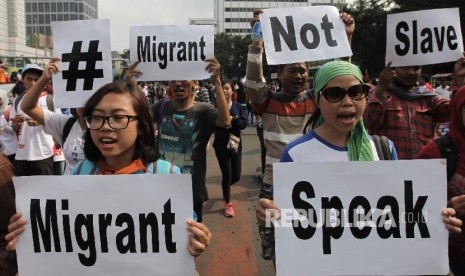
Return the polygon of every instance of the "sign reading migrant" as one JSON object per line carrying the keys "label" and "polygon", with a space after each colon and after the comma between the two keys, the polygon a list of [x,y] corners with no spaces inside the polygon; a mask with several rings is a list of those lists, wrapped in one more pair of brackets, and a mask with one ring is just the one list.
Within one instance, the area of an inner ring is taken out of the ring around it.
{"label": "sign reading migrant", "polygon": [[361,162],[321,162],[299,163],[274,163],[274,197],[276,205],[281,211],[279,220],[272,221],[273,212],[267,213],[267,222],[275,225],[276,245],[277,275],[444,275],[448,273],[448,233],[442,221],[441,210],[446,207],[446,169],[445,160],[432,160]]}
{"label": "sign reading migrant", "polygon": [[186,221],[193,218],[191,178],[187,175],[168,175],[140,174],[142,175],[80,176],[48,176],[18,177],[14,178],[17,208],[28,222],[25,230],[18,242],[17,250],[19,269],[22,276],[39,275],[192,275],[194,271],[194,261],[187,251],[188,238],[189,234],[186,229]]}
{"label": "sign reading migrant", "polygon": [[144,74],[138,79],[142,81],[159,80],[193,80],[209,78],[211,74],[205,71],[206,64],[205,59],[214,57],[214,26],[196,26],[192,25],[184,26],[176,26],[139,26],[130,28],[130,54],[131,62],[140,62],[137,68]]}
{"label": "sign reading migrant", "polygon": [[387,15],[387,34],[386,57],[386,64],[392,60],[392,66],[406,66],[423,65],[440,63],[454,61],[458,59],[463,51],[463,43],[459,12],[458,8],[427,10],[394,14]]}
{"label": "sign reading migrant", "polygon": [[352,53],[343,22],[336,7],[326,6],[317,6],[313,7],[309,7],[270,9],[265,9],[260,17],[267,60],[268,64],[284,64],[309,61],[351,56]]}

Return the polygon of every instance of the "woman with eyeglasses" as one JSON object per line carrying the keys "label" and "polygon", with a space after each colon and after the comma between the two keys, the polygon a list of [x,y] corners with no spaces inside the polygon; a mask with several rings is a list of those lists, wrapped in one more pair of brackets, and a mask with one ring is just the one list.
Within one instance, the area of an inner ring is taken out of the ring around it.
{"label": "woman with eyeglasses", "polygon": [[[315,77],[314,97],[317,104],[317,109],[306,125],[313,127],[310,131],[287,145],[281,157],[281,162],[312,162],[335,161],[373,161],[379,159],[373,140],[367,133],[363,124],[362,116],[366,105],[366,98],[369,89],[363,82],[363,77],[358,67],[348,62],[342,61],[333,61],[325,64],[316,72]],[[279,210],[275,205],[273,201],[262,197],[257,206],[257,218],[261,223],[265,223],[267,210],[274,210],[279,214]],[[447,229],[452,232],[460,232],[461,220],[452,217],[455,213],[454,209],[448,208],[443,210],[444,221]],[[389,140],[390,153],[393,160],[398,158],[393,144]]]}
{"label": "woman with eyeglasses", "polygon": [[[168,162],[159,159],[159,152],[155,139],[153,126],[146,97],[133,81],[116,81],[105,85],[96,91],[88,100],[83,109],[83,113],[88,130],[85,134],[84,151],[86,159],[77,165],[71,174],[78,175],[105,175],[128,174],[161,173],[179,173],[179,169]],[[188,231],[192,234],[189,238],[188,251],[193,256],[199,256],[209,244],[212,234],[204,224],[189,220],[187,224]],[[9,233],[6,237],[8,251],[16,248],[16,241],[19,234],[23,232],[26,221],[19,212],[12,216],[8,227]]]}

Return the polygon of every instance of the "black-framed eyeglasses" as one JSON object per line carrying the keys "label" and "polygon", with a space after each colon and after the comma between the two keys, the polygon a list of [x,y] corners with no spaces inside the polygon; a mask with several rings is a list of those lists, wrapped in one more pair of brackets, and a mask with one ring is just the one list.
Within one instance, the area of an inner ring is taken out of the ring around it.
{"label": "black-framed eyeglasses", "polygon": [[93,130],[98,130],[102,128],[106,120],[108,124],[112,129],[117,130],[123,129],[127,128],[130,121],[132,119],[138,118],[138,116],[130,115],[116,115],[106,116],[93,115],[85,117],[85,121],[88,128],[88,129]]}
{"label": "black-framed eyeglasses", "polygon": [[351,99],[358,101],[363,99],[368,95],[370,88],[368,85],[362,84],[357,84],[347,89],[347,90],[341,87],[333,86],[335,87],[328,87],[320,91],[320,95],[321,95],[328,101],[334,103],[338,102],[344,99],[345,95],[348,94]]}

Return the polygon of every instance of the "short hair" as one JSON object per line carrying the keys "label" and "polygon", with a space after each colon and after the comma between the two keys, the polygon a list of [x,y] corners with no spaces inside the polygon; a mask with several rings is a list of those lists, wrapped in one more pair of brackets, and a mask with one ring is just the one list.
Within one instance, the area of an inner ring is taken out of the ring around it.
{"label": "short hair", "polygon": [[[94,109],[104,96],[110,93],[123,94],[129,94],[135,113],[138,117],[138,137],[136,141],[134,160],[140,158],[145,165],[155,161],[159,158],[159,151],[158,146],[155,140],[154,128],[151,117],[147,100],[143,92],[138,87],[136,84],[130,81],[117,81],[106,84],[97,90],[87,101],[84,106],[83,113],[84,117],[90,116]],[[98,161],[102,158],[102,154],[98,148],[94,143],[90,134],[90,131],[86,131],[85,137],[84,148],[85,157],[89,160],[94,162]]]}

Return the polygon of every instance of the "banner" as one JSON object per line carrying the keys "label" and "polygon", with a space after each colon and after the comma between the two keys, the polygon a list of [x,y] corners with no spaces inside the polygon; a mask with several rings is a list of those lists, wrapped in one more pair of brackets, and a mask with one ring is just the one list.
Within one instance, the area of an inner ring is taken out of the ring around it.
{"label": "banner", "polygon": [[20,276],[48,275],[194,275],[194,259],[187,251],[188,238],[190,234],[186,229],[186,221],[193,218],[191,175],[171,175],[139,174],[141,175],[81,176],[46,176],[14,177],[17,209],[28,222],[25,231],[19,239],[17,249],[19,272]]}
{"label": "banner", "polygon": [[137,68],[144,74],[137,80],[141,81],[170,80],[199,80],[208,78],[212,75],[205,70],[207,63],[203,60],[214,57],[214,26],[198,26],[194,25],[180,26],[171,25],[173,26],[139,26],[130,28],[130,55],[131,63],[138,61],[140,62]]}
{"label": "banner", "polygon": [[302,62],[352,56],[350,45],[345,30],[345,26],[336,7],[328,6],[314,6],[312,7],[286,8],[270,9],[264,9],[260,17],[267,60],[270,65]]}
{"label": "banner", "polygon": [[67,21],[51,22],[52,31],[54,40],[54,56],[61,58],[60,67],[62,71],[53,75],[54,103],[55,108],[63,108],[82,107],[87,100],[97,89],[113,80],[110,38],[110,20],[77,20],[75,21]]}
{"label": "banner", "polygon": [[392,67],[401,66],[415,66],[455,61],[460,58],[463,51],[463,42],[458,8],[427,10],[394,14],[387,15],[387,34],[386,57],[386,64],[392,60]]}
{"label": "banner", "polygon": [[[414,160],[366,162],[334,162],[274,163],[274,197],[276,205],[281,211],[281,218],[275,222],[277,275],[444,275],[448,273],[448,233],[442,220],[441,210],[446,207],[447,198],[446,167],[445,160]],[[267,215],[270,219],[274,213],[269,212]]]}

